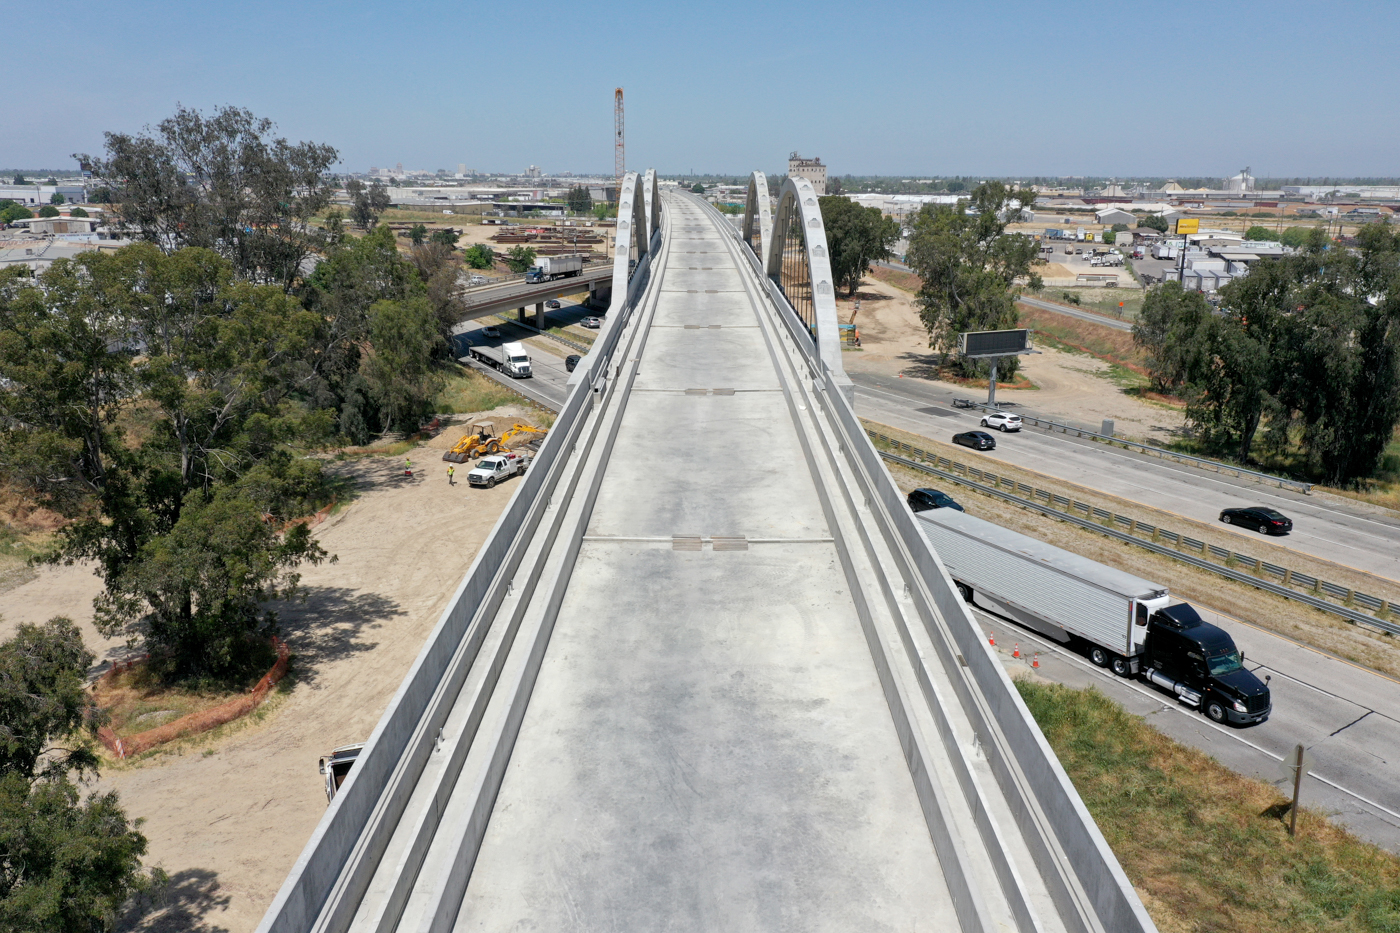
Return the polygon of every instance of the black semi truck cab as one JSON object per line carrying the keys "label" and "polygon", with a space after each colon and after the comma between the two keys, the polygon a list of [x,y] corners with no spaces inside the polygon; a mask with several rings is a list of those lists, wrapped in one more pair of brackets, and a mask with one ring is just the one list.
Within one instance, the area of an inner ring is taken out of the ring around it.
{"label": "black semi truck cab", "polygon": [[1135,659],[1140,677],[1196,706],[1214,721],[1247,724],[1265,721],[1271,712],[1270,688],[1243,666],[1243,657],[1226,631],[1203,620],[1191,605],[1183,603],[1154,611],[1147,621],[1147,635],[1143,651]]}

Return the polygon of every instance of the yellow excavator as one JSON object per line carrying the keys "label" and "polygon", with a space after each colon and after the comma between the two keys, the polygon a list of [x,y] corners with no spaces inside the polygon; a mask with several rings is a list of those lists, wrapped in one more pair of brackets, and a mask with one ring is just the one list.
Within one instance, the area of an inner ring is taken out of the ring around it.
{"label": "yellow excavator", "polygon": [[522,435],[545,433],[544,429],[521,423],[517,423],[497,437],[494,422],[487,421],[473,424],[470,429],[470,433],[462,436],[454,446],[444,454],[443,460],[459,463],[482,456],[493,454],[505,449],[511,449],[511,443]]}

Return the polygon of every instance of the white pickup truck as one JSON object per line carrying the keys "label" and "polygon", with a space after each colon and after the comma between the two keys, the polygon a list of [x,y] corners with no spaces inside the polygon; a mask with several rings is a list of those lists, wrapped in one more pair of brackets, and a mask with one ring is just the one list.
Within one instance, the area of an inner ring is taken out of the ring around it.
{"label": "white pickup truck", "polygon": [[468,481],[471,486],[493,487],[499,482],[513,475],[519,474],[523,475],[528,464],[528,458],[523,454],[516,452],[504,452],[482,458],[468,474]]}

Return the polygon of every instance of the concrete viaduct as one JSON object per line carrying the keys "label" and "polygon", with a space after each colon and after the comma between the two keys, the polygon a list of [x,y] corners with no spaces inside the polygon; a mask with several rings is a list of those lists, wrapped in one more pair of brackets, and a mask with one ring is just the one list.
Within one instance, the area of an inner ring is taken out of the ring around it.
{"label": "concrete viaduct", "polygon": [[956,930],[975,933],[1145,933],[1155,927],[915,521],[852,410],[853,387],[843,371],[826,237],[816,195],[805,179],[786,179],[772,211],[765,176],[753,174],[742,232],[689,193],[659,190],[650,172],[625,176],[606,325],[576,370],[555,425],[261,924],[262,933],[369,931],[777,931]]}

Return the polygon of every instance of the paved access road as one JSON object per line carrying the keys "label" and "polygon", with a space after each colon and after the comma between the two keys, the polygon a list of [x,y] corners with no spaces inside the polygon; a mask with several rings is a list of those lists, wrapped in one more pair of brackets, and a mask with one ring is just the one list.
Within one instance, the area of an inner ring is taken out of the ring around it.
{"label": "paved access road", "polygon": [[1291,784],[1285,789],[1280,763],[1302,742],[1313,764],[1301,790],[1304,805],[1325,811],[1363,838],[1400,854],[1400,783],[1395,780],[1400,753],[1400,682],[1199,607],[1205,617],[1229,631],[1246,657],[1246,665],[1262,679],[1269,675],[1274,711],[1267,722],[1247,728],[1221,726],[1145,682],[1120,678],[1091,664],[1082,655],[980,608],[974,615],[996,639],[998,650],[1007,656],[1018,643],[1024,659],[1008,665],[1025,667],[1038,650],[1041,676],[1079,688],[1092,685],[1179,742],[1202,750],[1241,774],[1276,784],[1283,796],[1291,795]]}
{"label": "paved access road", "polygon": [[[996,451],[980,453],[967,450],[968,462],[1001,461],[1206,522],[1216,523],[1221,508],[1254,504],[1275,507],[1295,520],[1293,534],[1269,539],[1278,545],[1400,581],[1400,517],[1370,514],[1339,503],[1186,466],[1090,441],[1029,427],[1018,433],[992,432],[998,441]],[[916,380],[865,373],[850,373],[857,386],[856,408],[860,416],[948,443],[954,433],[978,428],[982,412],[952,408],[953,393]],[[1257,533],[1228,529],[1241,538],[1240,549],[1247,552]]]}
{"label": "paved access road", "polygon": [[1132,322],[1112,318],[1089,311],[1069,307],[1064,305],[1027,296],[1021,296],[1017,301],[1036,308],[1062,314],[1123,331],[1131,331],[1133,326]]}

